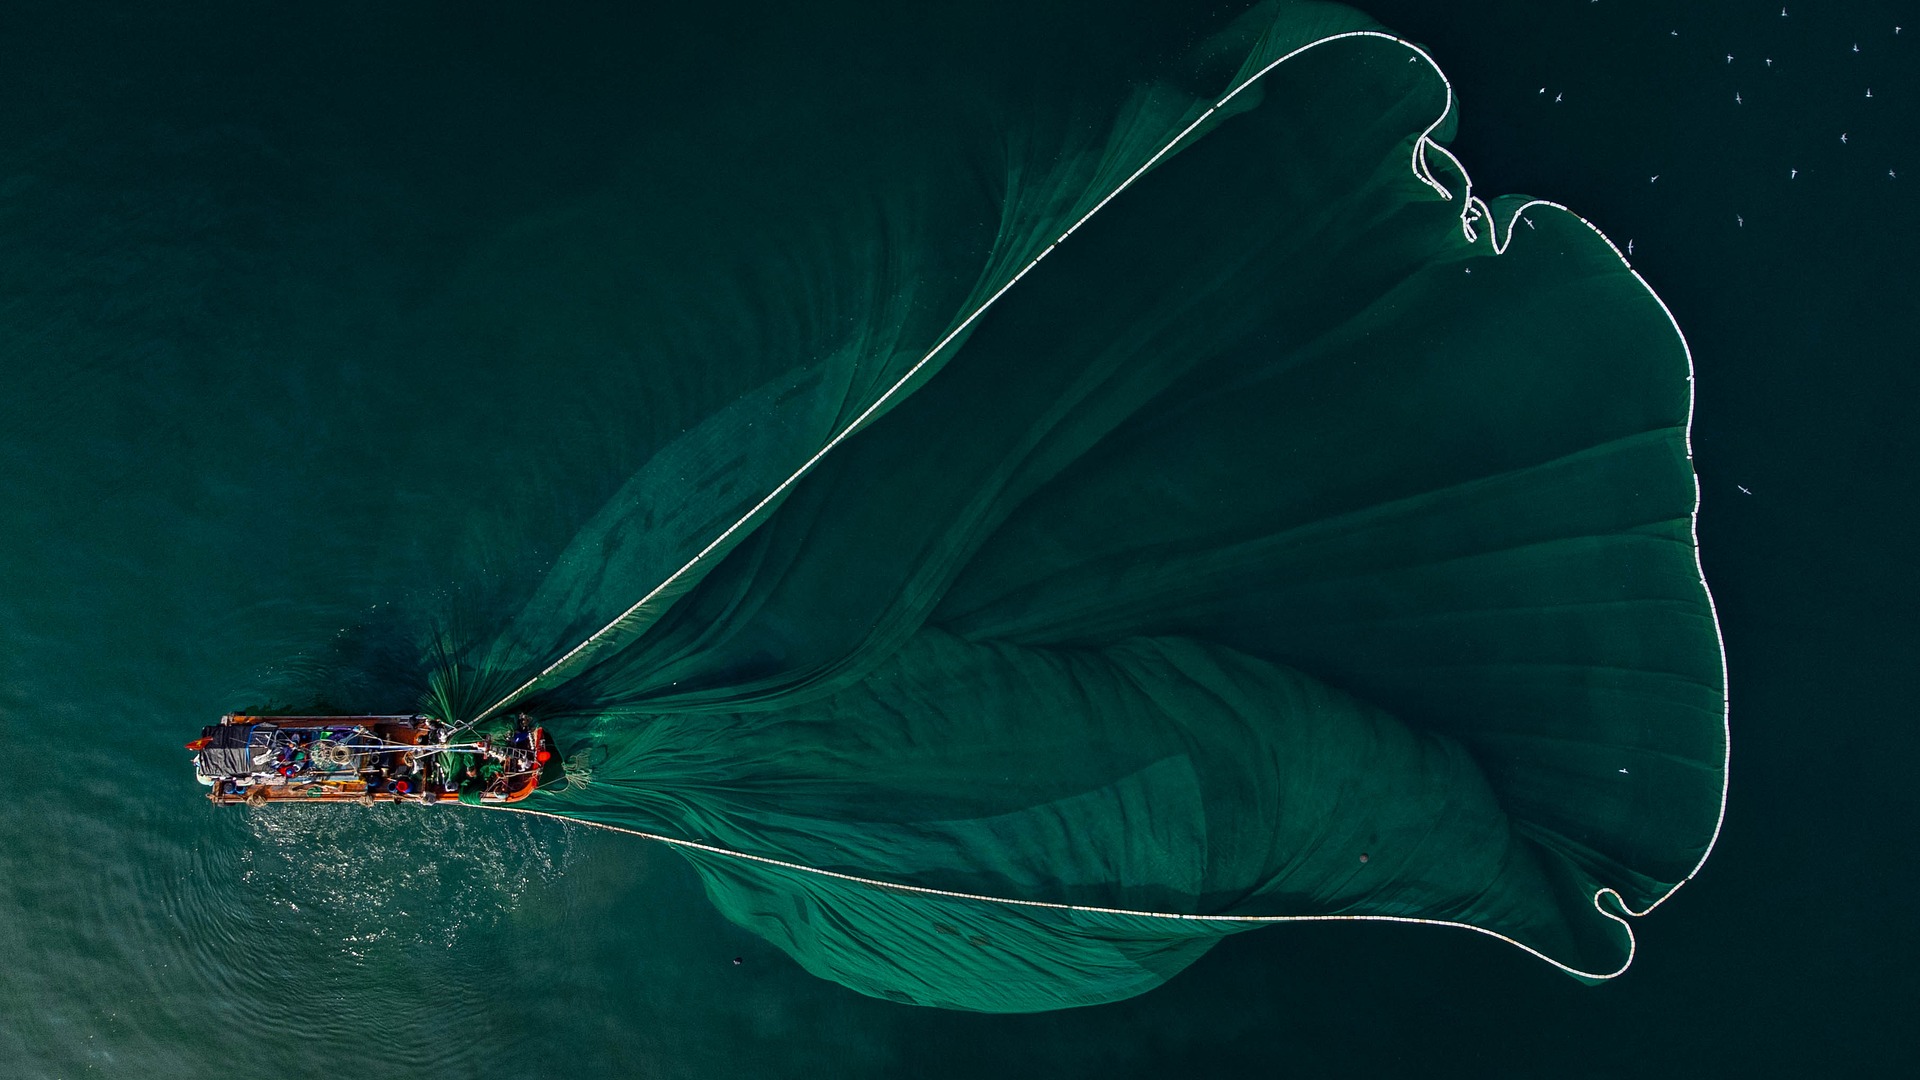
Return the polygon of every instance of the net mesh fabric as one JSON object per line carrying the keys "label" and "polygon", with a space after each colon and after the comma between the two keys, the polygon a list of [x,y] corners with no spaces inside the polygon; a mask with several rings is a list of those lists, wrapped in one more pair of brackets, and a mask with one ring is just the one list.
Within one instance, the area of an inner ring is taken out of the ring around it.
{"label": "net mesh fabric", "polygon": [[[1586,978],[1617,973],[1633,947],[1622,913],[1652,907],[1695,871],[1716,836],[1724,790],[1724,696],[1718,635],[1693,550],[1689,358],[1668,313],[1602,236],[1569,212],[1510,201],[1474,204],[1463,172],[1435,145],[1451,128],[1451,90],[1422,52],[1379,34],[1345,8],[1302,4],[1266,10],[1214,95],[1258,75],[1228,103],[1157,86],[1121,110],[1108,138],[1012,171],[993,239],[972,276],[861,307],[873,320],[844,347],[782,371],[755,362],[664,409],[686,423],[582,535],[483,664],[592,764],[592,780],[538,793],[527,808],[707,845],[683,848],[719,908],[824,977],[893,1001],[1019,1012],[1114,1000],[1158,986],[1227,934],[1294,917],[1382,917],[1458,923],[1505,937]],[[595,628],[611,628],[558,667],[552,657]]]}

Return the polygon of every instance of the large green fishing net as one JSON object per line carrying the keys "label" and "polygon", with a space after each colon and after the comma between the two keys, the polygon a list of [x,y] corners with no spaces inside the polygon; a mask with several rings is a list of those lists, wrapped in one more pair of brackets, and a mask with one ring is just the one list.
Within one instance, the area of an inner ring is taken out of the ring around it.
{"label": "large green fishing net", "polygon": [[462,719],[528,709],[560,734],[571,775],[521,807],[675,841],[721,910],[822,976],[873,996],[959,1009],[1027,1011],[1111,1001],[1158,986],[1227,934],[1295,919],[1378,918],[1457,924],[1504,938],[1585,979],[1618,974],[1633,951],[1626,917],[1660,903],[1706,858],[1723,809],[1726,747],[1721,649],[1693,542],[1689,356],[1666,309],[1597,229],[1552,203],[1477,198],[1445,144],[1455,120],[1451,87],[1427,54],[1341,7],[1294,5],[1261,10],[1180,77],[1141,89],[1090,136],[1082,123],[1007,148],[1005,181],[924,211],[912,244],[895,234],[839,254],[865,277],[817,265],[765,278],[812,314],[813,349],[677,350],[670,334],[637,359],[652,450],[646,464],[576,537],[507,631],[463,657]]}

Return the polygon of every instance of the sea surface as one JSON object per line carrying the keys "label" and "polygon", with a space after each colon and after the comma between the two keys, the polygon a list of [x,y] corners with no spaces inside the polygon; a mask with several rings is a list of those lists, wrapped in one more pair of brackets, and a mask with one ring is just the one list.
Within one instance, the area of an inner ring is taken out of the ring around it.
{"label": "sea surface", "polygon": [[1454,930],[1376,925],[1287,926],[1234,937],[1163,988],[1118,1004],[1009,1018],[898,1006],[817,979],[710,907],[692,870],[668,850],[552,822],[415,810],[254,814],[208,806],[179,745],[223,712],[278,702],[382,712],[416,707],[419,627],[460,623],[542,569],[637,465],[622,360],[718,316],[645,302],[692,281],[779,283],[796,250],[820,250],[860,207],[914,205],[902,181],[1026,109],[1061,125],[1197,48],[1245,7],[1165,2],[664,6],[611,3],[13,3],[0,9],[0,785],[0,1077],[1365,1076],[1880,1075],[1912,1062],[1914,737],[1908,680],[1916,653],[1915,265],[1920,8],[1904,3],[1380,2],[1364,9],[1433,53],[1462,100],[1455,150],[1484,194],[1520,192],[1568,204],[1623,246],[1684,328],[1696,368],[1700,550],[1724,634],[1732,697],[1732,795],[1718,850],[1699,876],[1637,929],[1633,970],[1593,988],[1496,941]]}

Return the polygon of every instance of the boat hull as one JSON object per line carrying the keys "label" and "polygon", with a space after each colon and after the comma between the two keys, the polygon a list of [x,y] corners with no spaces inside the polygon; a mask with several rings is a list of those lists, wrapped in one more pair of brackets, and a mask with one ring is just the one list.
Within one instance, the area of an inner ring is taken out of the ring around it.
{"label": "boat hull", "polygon": [[548,733],[523,721],[510,733],[466,743],[447,742],[445,723],[426,715],[287,716],[228,714],[187,747],[196,751],[196,774],[212,802],[222,805],[346,802],[368,805],[389,802],[441,805],[518,802],[530,796],[557,762]]}

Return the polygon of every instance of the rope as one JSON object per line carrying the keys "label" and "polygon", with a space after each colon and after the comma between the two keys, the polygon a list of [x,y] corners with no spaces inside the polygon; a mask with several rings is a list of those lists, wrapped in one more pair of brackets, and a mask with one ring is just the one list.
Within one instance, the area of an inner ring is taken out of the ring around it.
{"label": "rope", "polygon": [[1524,943],[1493,930],[1463,922],[1411,916],[1351,914],[1264,915],[1199,914],[1167,912],[1005,897],[912,885],[860,876],[717,846],[559,814],[507,805],[480,803],[481,808],[545,818],[568,824],[603,829],[667,845],[890,891],[1024,908],[1187,922],[1262,925],[1297,922],[1379,922],[1450,927],[1474,931],[1510,944],[1574,976],[1603,981],[1624,973],[1631,965],[1638,943],[1628,922],[1601,905],[1601,898],[1610,895],[1623,910],[1629,910],[1618,893],[1609,887],[1596,892],[1592,901],[1597,911],[1622,926],[1628,937],[1628,952],[1619,969],[1606,973],[1591,973],[1572,967]]}
{"label": "rope", "polygon": [[[1374,37],[1393,41],[1414,50],[1432,66],[1446,86],[1447,101],[1441,113],[1415,141],[1411,164],[1416,177],[1450,202],[1453,194],[1432,177],[1422,154],[1432,132],[1452,113],[1454,92],[1444,74],[1424,51],[1399,37],[1379,31],[1352,31],[1317,40],[1278,58],[1242,82],[1191,122],[963,319],[879,397],[755,505],[684,564],[618,616],[455,731],[463,731],[507,707],[540,682],[615,629],[680,580],[812,470],[821,459],[861,428],[870,418],[1044,258],[1246,88],[1285,61],[1318,46],[1346,38]],[[1469,202],[1462,211],[1462,229],[1473,238],[1469,215],[1477,212]]]}

